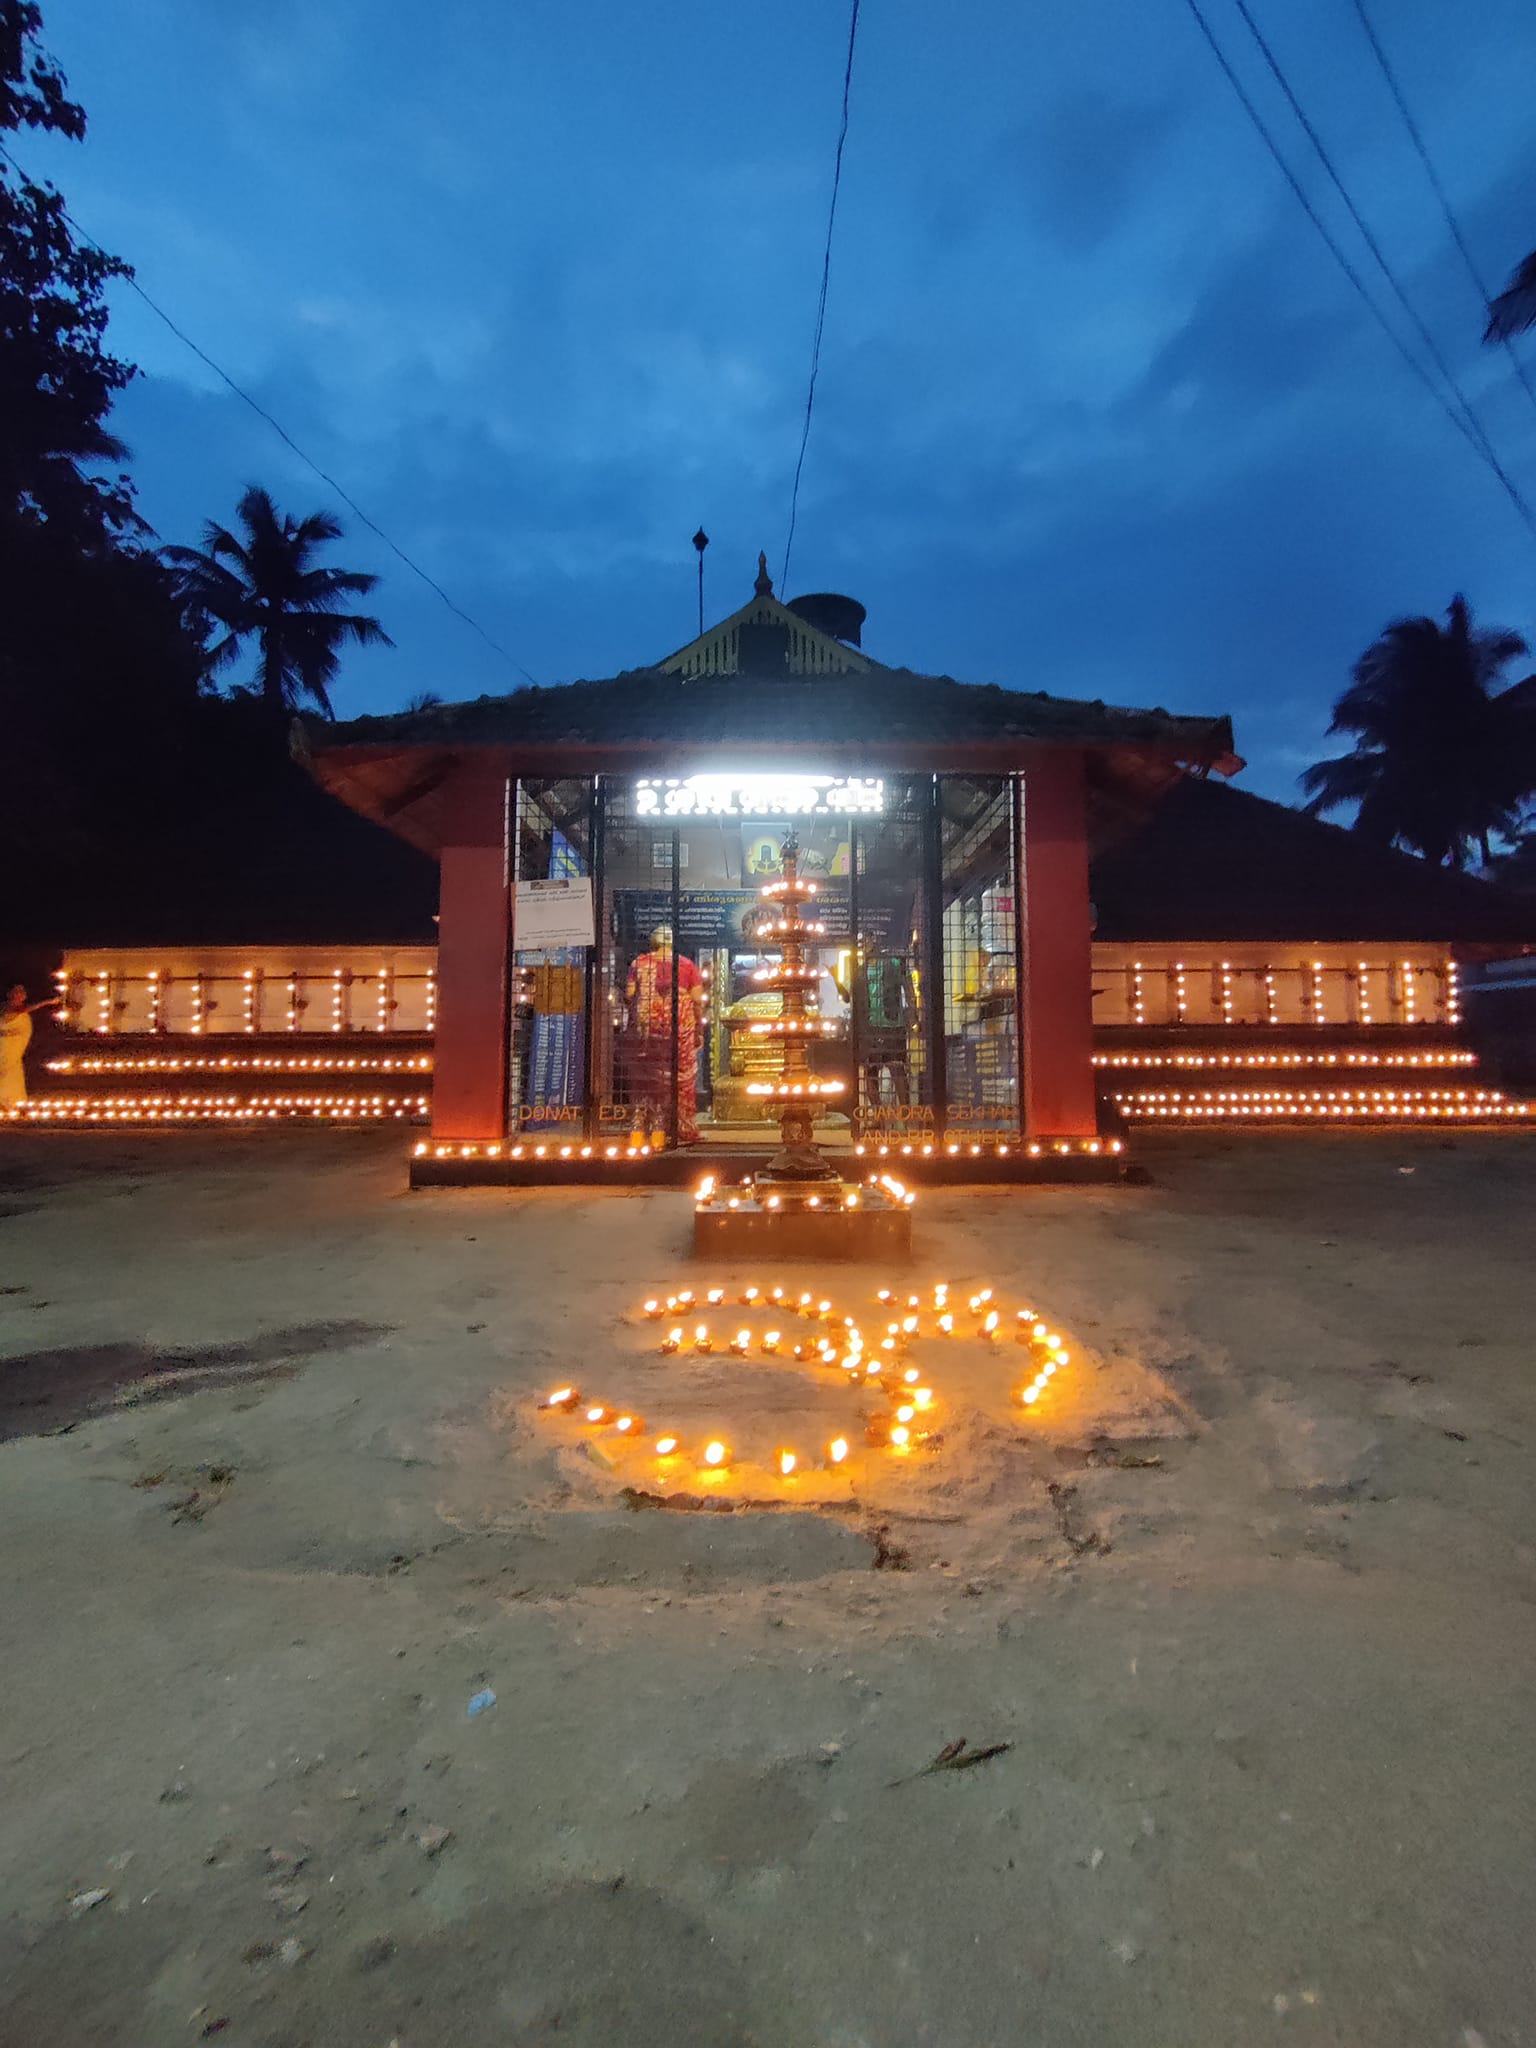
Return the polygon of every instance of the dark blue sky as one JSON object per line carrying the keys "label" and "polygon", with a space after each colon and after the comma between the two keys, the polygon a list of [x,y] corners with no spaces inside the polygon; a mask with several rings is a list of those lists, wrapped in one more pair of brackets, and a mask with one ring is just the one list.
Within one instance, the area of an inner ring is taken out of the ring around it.
{"label": "dark blue sky", "polygon": [[[665,655],[694,629],[694,526],[710,531],[708,612],[718,617],[747,597],[760,546],[778,573],[803,401],[848,24],[842,0],[680,0],[661,8],[620,0],[267,0],[252,9],[191,0],[49,0],[46,35],[91,119],[83,149],[23,137],[28,164],[58,178],[80,220],[542,682],[605,674]],[[993,0],[865,0],[822,370],[790,583],[862,597],[875,656],[976,681],[1234,715],[1251,785],[1289,798],[1352,659],[1392,614],[1441,608],[1460,587],[1481,614],[1536,636],[1536,540],[1377,330],[1313,234],[1177,0],[1079,0],[1038,9]],[[1527,493],[1536,499],[1536,415],[1501,355],[1480,349],[1481,311],[1346,0],[1251,0],[1349,181]],[[1377,21],[1485,272],[1498,284],[1536,240],[1536,13],[1527,0],[1373,0]],[[324,487],[128,294],[115,301],[113,341],[145,371],[118,409],[147,516],[165,539],[190,540],[253,479],[298,512],[333,502]],[[399,646],[352,657],[335,694],[340,715],[512,687],[517,677],[351,520],[345,559],[383,574],[375,605]],[[1206,4],[1267,112],[1286,117],[1229,0]],[[1332,223],[1341,217],[1292,124],[1282,133]]]}

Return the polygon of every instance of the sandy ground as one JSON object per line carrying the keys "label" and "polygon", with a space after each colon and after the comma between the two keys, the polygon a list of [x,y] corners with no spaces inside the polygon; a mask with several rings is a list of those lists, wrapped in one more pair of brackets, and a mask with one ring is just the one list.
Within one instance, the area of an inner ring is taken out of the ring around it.
{"label": "sandy ground", "polygon": [[[1532,1434],[1536,1147],[1524,1139],[1354,1135],[1147,1140],[1150,1187],[928,1196],[912,1272],[702,1273],[684,1259],[690,1217],[677,1196],[405,1192],[397,1137],[9,1138],[0,1147],[0,1769],[0,2044],[182,2044],[780,2048],[1244,2048],[1250,2043],[1477,2048],[1536,2042]],[[941,1443],[903,1458],[861,1442],[839,1474],[805,1473],[800,1509],[686,1513],[627,1508],[625,1483],[739,1500],[785,1497],[758,1455],[856,1424],[859,1399],[835,1375],[783,1360],[658,1356],[645,1295],[783,1277],[875,1318],[874,1288],[939,1280],[1038,1307],[1068,1337],[1073,1363],[1026,1417],[1016,1347],[922,1339]],[[728,1435],[743,1462],[715,1483],[637,1452],[592,1460],[579,1424],[538,1414],[538,1395],[565,1379],[683,1436]],[[913,1775],[958,1739],[1012,1747],[974,1768]]]}

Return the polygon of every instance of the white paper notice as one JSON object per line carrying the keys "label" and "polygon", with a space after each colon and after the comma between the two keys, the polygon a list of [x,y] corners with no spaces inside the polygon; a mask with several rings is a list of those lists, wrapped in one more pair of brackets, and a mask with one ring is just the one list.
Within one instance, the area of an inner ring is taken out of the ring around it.
{"label": "white paper notice", "polygon": [[590,946],[595,942],[594,915],[591,878],[586,876],[548,880],[522,880],[516,886],[514,917],[514,944],[518,951],[541,948]]}

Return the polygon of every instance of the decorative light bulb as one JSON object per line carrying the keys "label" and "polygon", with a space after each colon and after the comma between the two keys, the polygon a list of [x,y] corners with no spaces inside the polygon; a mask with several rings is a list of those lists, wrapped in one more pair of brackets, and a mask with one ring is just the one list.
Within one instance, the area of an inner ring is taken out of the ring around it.
{"label": "decorative light bulb", "polygon": [[706,1445],[703,1454],[704,1463],[714,1469],[724,1465],[728,1455],[727,1448],[723,1442],[715,1440]]}
{"label": "decorative light bulb", "polygon": [[833,1440],[828,1447],[828,1455],[831,1463],[835,1465],[842,1463],[848,1456],[849,1446],[846,1439],[840,1437]]}

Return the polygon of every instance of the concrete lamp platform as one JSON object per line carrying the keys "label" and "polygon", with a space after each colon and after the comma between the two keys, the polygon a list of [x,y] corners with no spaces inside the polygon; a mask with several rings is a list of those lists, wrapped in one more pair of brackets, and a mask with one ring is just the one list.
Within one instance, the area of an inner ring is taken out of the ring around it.
{"label": "concrete lamp platform", "polygon": [[890,1175],[857,1185],[836,1178],[792,1183],[760,1176],[733,1185],[708,1178],[695,1194],[694,1254],[717,1261],[765,1255],[818,1260],[909,1260],[911,1252],[911,1212],[915,1197]]}

